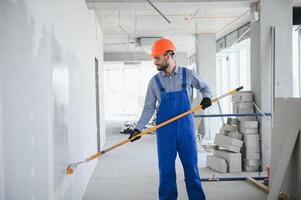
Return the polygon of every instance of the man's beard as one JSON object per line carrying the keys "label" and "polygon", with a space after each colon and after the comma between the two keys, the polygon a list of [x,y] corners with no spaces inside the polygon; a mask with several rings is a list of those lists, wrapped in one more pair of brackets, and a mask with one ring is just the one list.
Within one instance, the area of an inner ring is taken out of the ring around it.
{"label": "man's beard", "polygon": [[157,66],[157,70],[160,71],[164,71],[169,67],[169,63],[167,62],[166,62],[161,65],[155,65]]}

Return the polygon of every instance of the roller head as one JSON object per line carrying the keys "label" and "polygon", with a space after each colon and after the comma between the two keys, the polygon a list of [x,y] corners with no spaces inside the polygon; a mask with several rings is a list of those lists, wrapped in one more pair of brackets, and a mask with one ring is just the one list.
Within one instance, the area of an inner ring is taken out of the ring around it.
{"label": "roller head", "polygon": [[69,175],[73,174],[74,171],[77,166],[76,163],[71,163],[67,168],[67,175]]}

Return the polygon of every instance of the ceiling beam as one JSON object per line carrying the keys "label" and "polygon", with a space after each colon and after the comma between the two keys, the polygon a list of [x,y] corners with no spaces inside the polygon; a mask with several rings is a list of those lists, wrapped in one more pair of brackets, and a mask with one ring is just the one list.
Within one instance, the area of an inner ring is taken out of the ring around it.
{"label": "ceiling beam", "polygon": [[[104,52],[104,62],[123,62],[140,61],[152,61],[152,59],[150,55],[144,52],[138,51],[140,52]],[[182,57],[187,58],[187,53],[185,52],[176,52],[176,58]]]}

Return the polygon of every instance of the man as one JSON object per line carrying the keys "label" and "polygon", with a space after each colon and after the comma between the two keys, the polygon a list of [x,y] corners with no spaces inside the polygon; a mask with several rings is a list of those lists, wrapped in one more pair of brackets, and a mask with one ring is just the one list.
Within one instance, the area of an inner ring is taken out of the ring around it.
{"label": "man", "polygon": [[[132,138],[141,132],[152,116],[155,110],[157,110],[156,124],[159,124],[171,118],[191,109],[191,105],[193,88],[198,89],[204,97],[201,103],[203,110],[211,105],[211,93],[207,84],[201,81],[198,77],[196,73],[190,70],[176,66],[174,58],[174,53],[176,49],[173,43],[167,39],[159,39],[153,44],[151,56],[153,57],[154,63],[157,67],[158,73],[150,80],[146,96],[144,108],[141,116],[136,128],[131,134],[129,138],[133,142],[141,137]],[[205,197],[202,187],[197,164],[197,148],[195,131],[193,119],[193,114],[188,115],[162,127],[156,130],[157,136],[157,144],[159,168],[160,179],[159,190],[159,200],[173,200],[177,199],[176,171],[175,170],[175,160],[178,153],[184,169],[186,188],[190,200],[203,200]]]}

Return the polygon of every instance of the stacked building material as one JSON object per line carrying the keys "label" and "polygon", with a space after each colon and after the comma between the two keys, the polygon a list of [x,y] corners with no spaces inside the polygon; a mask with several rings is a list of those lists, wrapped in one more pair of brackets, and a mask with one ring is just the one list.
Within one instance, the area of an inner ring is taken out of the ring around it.
{"label": "stacked building material", "polygon": [[[242,170],[250,172],[257,171],[259,170],[260,162],[260,139],[258,129],[258,122],[255,116],[240,116],[237,118],[227,118],[227,124],[224,124],[221,128],[219,134],[216,134],[214,142],[219,148],[218,150],[214,150],[214,154],[207,157],[207,165],[208,167],[220,172],[225,172],[225,161],[227,165],[227,172],[241,172]],[[233,114],[251,114],[255,113],[251,91],[241,91],[232,97],[233,109]]]}
{"label": "stacked building material", "polygon": [[[228,118],[227,123],[222,126],[219,134],[216,134],[214,142],[220,148],[214,151],[213,155],[207,155],[207,167],[208,167],[219,172],[242,172],[241,159],[241,154],[240,152],[243,145],[242,136],[238,131],[239,126],[238,125],[238,119]],[[226,166],[225,165],[226,162]],[[226,171],[225,168],[226,167]]]}
{"label": "stacked building material", "polygon": [[260,160],[260,143],[258,131],[258,121],[244,121],[240,122],[240,131],[243,135],[244,144],[242,149],[243,161],[243,170],[246,171],[250,172],[257,171],[259,170]]}
{"label": "stacked building material", "polygon": [[[239,132],[243,135],[243,139],[244,143],[242,150],[243,168],[244,171],[258,171],[260,163],[260,143],[258,129],[258,122],[255,116],[238,116],[239,122]],[[233,113],[238,114],[255,113],[254,110],[253,100],[251,91],[241,91],[232,97],[233,109]]]}
{"label": "stacked building material", "polygon": [[213,156],[226,160],[227,166],[227,172],[241,172],[242,170],[241,153],[232,152],[227,150],[215,150]]}
{"label": "stacked building material", "polygon": [[218,172],[222,173],[226,173],[227,171],[227,166],[228,166],[225,159],[223,159],[213,155],[207,155],[207,167],[212,169]]}
{"label": "stacked building material", "polygon": [[[250,91],[240,91],[242,92],[238,92],[236,95],[232,96],[233,110],[233,114],[244,114],[249,113],[247,114],[254,113],[254,106],[252,102],[252,92]],[[256,117],[254,116],[241,116],[243,117],[238,117],[239,121],[256,121]]]}

